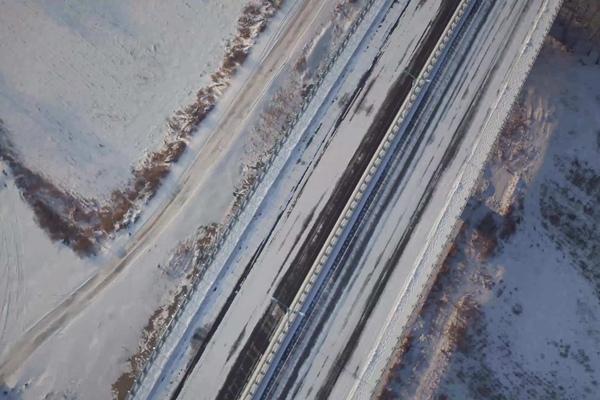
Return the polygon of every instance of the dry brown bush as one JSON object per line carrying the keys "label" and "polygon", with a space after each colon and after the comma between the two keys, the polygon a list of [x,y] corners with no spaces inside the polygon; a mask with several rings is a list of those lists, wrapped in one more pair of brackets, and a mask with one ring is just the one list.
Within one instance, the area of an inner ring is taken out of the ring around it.
{"label": "dry brown bush", "polygon": [[[565,28],[561,37],[556,38],[568,45],[572,44],[572,40],[568,36],[580,36],[591,43],[595,43],[597,48],[600,41],[600,2],[596,0],[566,0],[563,5],[557,18],[557,24],[561,25]],[[574,34],[570,35],[572,30]]]}
{"label": "dry brown bush", "polygon": [[123,373],[112,385],[112,392],[115,399],[122,400],[127,399],[131,389],[136,379],[148,361],[169,323],[180,306],[188,292],[188,287],[184,285],[178,290],[171,303],[165,306],[160,307],[152,314],[144,328],[142,338],[137,351],[128,360],[129,366],[129,370]]}
{"label": "dry brown bush", "polygon": [[452,353],[455,349],[464,353],[469,351],[469,341],[467,335],[467,331],[473,320],[479,316],[479,309],[475,300],[470,295],[464,295],[457,303],[455,306],[455,311],[447,326],[445,334],[448,340],[447,342],[448,346],[443,352]]}

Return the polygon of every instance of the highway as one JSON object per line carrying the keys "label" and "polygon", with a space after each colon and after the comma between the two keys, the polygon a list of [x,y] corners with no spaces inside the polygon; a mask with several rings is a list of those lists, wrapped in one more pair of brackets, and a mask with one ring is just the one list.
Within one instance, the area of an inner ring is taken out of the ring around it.
{"label": "highway", "polygon": [[[196,368],[183,388],[181,395],[193,397],[193,387],[202,385],[204,398],[234,398],[241,393],[232,393],[243,387],[230,381],[244,382],[253,369],[237,368],[234,364],[245,364],[245,358],[251,353],[243,350],[266,337],[262,332],[264,327],[274,326],[273,321],[268,320],[269,314],[279,319],[286,304],[291,302],[328,235],[328,231],[335,223],[373,154],[377,149],[401,103],[396,102],[396,96],[405,97],[410,89],[412,80],[411,71],[418,74],[421,67],[413,63],[424,64],[437,38],[427,41],[429,32],[433,31],[439,36],[446,24],[435,30],[432,20],[438,14],[450,18],[453,9],[438,0],[421,7],[418,2],[386,2],[380,14],[383,21],[375,21],[370,25],[376,27],[362,44],[360,52],[354,55],[354,61],[360,59],[360,64],[351,66],[339,89],[329,95],[330,101],[324,101],[323,109],[314,119],[311,128],[317,132],[308,141],[318,154],[302,156],[300,162],[290,162],[291,166],[302,165],[306,162],[310,168],[303,168],[300,184],[292,188],[293,197],[285,208],[279,211],[280,218],[259,245],[247,253],[251,256],[236,262],[253,266],[229,310],[214,335],[220,340],[208,343]],[[265,225],[268,220],[266,208],[258,221]],[[227,375],[224,371],[242,372],[240,377],[230,376],[226,382]],[[233,347],[230,352],[221,350],[226,346],[218,342],[226,341]],[[204,363],[210,363],[213,369],[201,369]],[[390,92],[390,81],[396,82],[396,88]],[[426,43],[429,48],[427,52],[419,51]],[[366,112],[365,105],[378,112]],[[239,343],[245,337],[249,337],[246,343]],[[318,235],[316,240],[307,237]],[[291,190],[282,187],[281,191]]]}
{"label": "highway", "polygon": [[237,273],[223,279],[214,295],[227,308],[216,308],[197,320],[195,328],[211,335],[200,339],[193,364],[181,367],[170,379],[179,386],[172,398],[197,399],[278,398],[348,398],[357,393],[375,393],[378,376],[402,333],[402,323],[392,324],[401,303],[405,323],[431,280],[439,258],[504,119],[551,22],[560,1],[494,2],[484,0],[456,1],[375,1],[373,15],[354,53],[322,97],[317,111],[303,127],[304,135],[227,262]]}
{"label": "highway", "polygon": [[[361,370],[370,363],[369,357],[376,357],[377,337],[394,307],[388,305],[411,281],[411,266],[419,263],[422,252],[419,248],[426,248],[444,213],[453,193],[460,193],[465,170],[472,177],[478,175],[486,153],[473,155],[481,147],[479,139],[485,131],[475,120],[489,121],[491,114],[484,96],[493,92],[492,88],[518,87],[518,81],[511,79],[498,86],[502,79],[510,76],[512,64],[521,57],[528,63],[527,50],[536,46],[527,40],[535,33],[538,47],[552,18],[548,16],[543,25],[537,23],[535,16],[552,15],[557,5],[543,2],[515,8],[513,4],[473,1],[462,31],[456,33],[454,45],[427,89],[404,131],[405,142],[391,147],[390,163],[382,162],[384,172],[371,191],[367,188],[364,205],[357,204],[358,217],[350,221],[337,247],[332,249],[320,276],[295,320],[252,398],[348,398],[356,386],[364,387],[363,394],[376,389],[376,380],[363,378]],[[486,46],[492,38],[504,38],[502,49],[492,56]],[[476,76],[487,54],[498,69],[485,70],[488,74]],[[470,191],[464,190],[457,199],[464,203]],[[504,69],[503,73],[495,76],[491,73]],[[454,99],[468,100],[462,104]],[[503,25],[511,20],[513,25]]]}
{"label": "highway", "polygon": [[[309,336],[310,327],[324,326],[332,313],[324,311],[333,309],[340,295],[347,289],[348,279],[339,278],[343,275],[350,276],[358,264],[358,258],[363,254],[359,249],[367,248],[373,229],[379,224],[386,207],[394,206],[389,200],[402,190],[402,183],[415,160],[415,156],[427,132],[427,124],[418,125],[420,121],[429,121],[439,104],[432,100],[436,93],[447,93],[450,82],[441,80],[443,76],[450,73],[448,65],[464,55],[465,45],[458,51],[460,45],[469,42],[468,38],[476,35],[478,26],[474,22],[474,17],[486,14],[480,10],[481,1],[473,0],[461,4],[457,9],[455,18],[449,22],[446,39],[441,40],[439,46],[441,52],[436,61],[430,60],[417,78],[421,86],[419,93],[413,102],[408,101],[395,118],[396,122],[384,140],[389,143],[388,148],[380,158],[381,162],[372,175],[363,177],[362,183],[366,186],[353,209],[349,210],[352,216],[349,220],[343,217],[340,223],[346,225],[333,244],[330,255],[323,257],[324,264],[308,292],[302,305],[294,304],[289,307],[297,314],[293,325],[289,328],[285,339],[271,360],[264,375],[253,393],[249,390],[246,397],[259,399],[274,398],[286,398],[298,375],[299,361],[305,360],[316,338]],[[434,172],[421,197],[426,200],[430,191],[435,187],[439,173],[462,138],[452,138],[440,165]],[[403,235],[407,238],[419,219],[419,214],[424,205],[418,204]],[[276,390],[279,382],[288,390]],[[325,389],[318,397],[328,397]],[[407,110],[406,117],[400,116]],[[288,379],[281,379],[284,373]],[[429,73],[428,65],[432,67]]]}

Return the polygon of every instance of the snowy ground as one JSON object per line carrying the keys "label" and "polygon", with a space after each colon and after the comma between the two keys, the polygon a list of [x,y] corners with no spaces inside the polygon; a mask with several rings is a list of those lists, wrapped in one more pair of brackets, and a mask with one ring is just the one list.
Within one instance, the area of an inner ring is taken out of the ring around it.
{"label": "snowy ground", "polygon": [[131,168],[141,160],[147,151],[153,150],[161,144],[166,131],[166,119],[183,106],[192,102],[198,89],[206,85],[223,58],[225,40],[233,36],[244,1],[182,0],[166,3],[160,0],[144,1],[107,1],[100,3],[92,0],[61,3],[37,1],[19,2],[2,0],[0,7],[0,115],[17,150],[30,168],[43,174],[56,184],[85,198],[107,199],[111,191],[127,182]]}
{"label": "snowy ground", "polygon": [[[0,178],[0,270],[6,278],[0,288],[0,383],[7,386],[7,396],[26,398],[107,398],[115,394],[113,384],[132,371],[133,359],[149,343],[143,335],[148,326],[164,317],[182,287],[188,285],[194,257],[181,249],[198,239],[198,232],[212,223],[227,222],[236,191],[248,165],[263,157],[256,149],[271,142],[256,140],[251,127],[263,123],[270,109],[290,87],[293,107],[298,107],[297,95],[311,79],[310,74],[296,74],[300,71],[316,71],[344,28],[344,16],[337,15],[335,28],[329,13],[338,2],[309,0],[302,2],[288,2],[258,42],[251,55],[203,125],[160,192],[148,205],[138,223],[105,244],[97,258],[81,259],[63,245],[53,243],[36,226],[33,211],[24,204],[6,166]],[[44,91],[34,94],[26,81],[20,85],[15,63],[3,56],[0,71],[13,77],[0,79],[0,118],[26,161],[66,187],[94,197],[96,188],[112,189],[124,175],[97,172],[112,165],[111,146],[132,157],[114,162],[115,171],[125,174],[143,151],[160,144],[160,135],[155,134],[172,111],[189,100],[204,81],[200,73],[220,60],[185,75],[195,64],[186,65],[187,53],[202,55],[209,47],[222,49],[224,40],[239,15],[238,2],[215,2],[209,8],[220,16],[212,19],[201,13],[208,2],[201,2],[194,12],[178,11],[188,3],[173,3],[171,13],[144,6],[143,11],[112,2],[102,18],[103,29],[87,31],[70,17],[96,16],[93,4],[74,3],[63,9],[45,5],[40,13],[32,13],[31,6],[7,2],[0,5],[24,17],[7,20],[0,29],[12,30],[16,22],[41,25],[73,44],[78,67],[72,90],[65,91],[64,100],[58,95],[68,76],[47,70],[30,69],[32,82],[42,80]],[[313,225],[343,167],[375,115],[370,112],[379,105],[391,78],[402,73],[402,60],[375,66],[350,63],[348,83],[318,100],[331,102],[331,113],[315,110],[324,123],[312,126],[281,180],[274,185],[276,196],[265,200],[257,215],[271,218],[254,220],[255,230],[272,238],[257,264],[258,270],[243,290],[261,294],[245,304],[237,304],[237,314],[252,321],[272,302],[264,296],[290,264],[307,227]],[[105,97],[101,89],[85,86],[89,80],[83,73],[88,70],[115,86],[103,64],[126,74],[132,61],[147,63],[150,72],[174,82],[167,88],[156,82],[146,83],[148,90],[136,90],[136,77],[114,89],[130,101],[121,111],[130,113],[122,120],[107,117],[119,103],[120,96]],[[21,57],[48,57],[46,64],[24,63],[28,65],[59,65],[63,50],[41,38],[40,42],[6,50]],[[244,267],[264,237],[254,237],[240,245],[245,247],[232,261]],[[236,356],[235,338],[243,335],[243,320],[234,320],[221,339],[232,346],[231,356]],[[47,129],[52,145],[34,141],[33,131],[20,136],[16,124]],[[206,280],[218,300],[228,295],[231,281],[215,282],[218,270]],[[410,15],[425,17],[440,2],[411,2]],[[389,57],[409,54],[417,39],[390,45]],[[212,20],[205,24],[177,24],[185,34],[161,24],[172,20],[185,21],[193,17]],[[52,169],[55,151],[71,162],[72,173]],[[116,64],[87,63],[110,48],[116,52]],[[59,107],[72,107],[68,118],[51,112],[46,103],[58,99]],[[191,48],[169,47],[175,31],[187,37]],[[73,100],[88,90],[105,99],[107,103]],[[374,75],[360,97],[355,85],[368,70]],[[407,22],[397,29],[401,36],[419,35]],[[157,22],[162,34],[151,32],[140,20]],[[84,141],[68,140],[68,131],[77,128],[90,133],[74,135]],[[172,64],[172,70],[152,69],[158,59]],[[214,359],[226,365],[222,350],[213,344]],[[99,170],[91,170],[86,160],[98,157]],[[90,149],[100,144],[108,151],[90,156]],[[193,39],[204,35],[216,40],[209,45]],[[146,128],[138,128],[143,121],[132,114],[148,116]],[[303,64],[291,57],[303,53],[308,56]],[[86,56],[90,42],[101,50]],[[25,51],[36,46],[46,51],[30,54]],[[281,216],[281,225],[269,233],[269,229]],[[367,47],[366,53],[376,57],[377,49]],[[383,38],[387,26],[375,33]],[[27,98],[17,95],[29,87]],[[65,130],[52,130],[60,122]],[[148,108],[137,107],[147,101]],[[86,130],[93,123],[96,130]]]}
{"label": "snowy ground", "polygon": [[[89,141],[78,142],[86,135],[63,130],[63,124],[69,122],[72,115],[78,116],[76,110],[69,114],[54,116],[47,113],[48,120],[57,121],[51,134],[27,126],[21,127],[30,135],[19,135],[21,139],[31,136],[35,144],[44,144],[44,140],[37,139],[34,134],[38,132],[42,139],[53,136],[62,140],[64,153],[66,143],[73,147],[66,156],[53,146],[44,146],[42,151],[51,160],[63,160],[66,180],[51,174],[57,169],[50,165],[35,165],[42,157],[30,158],[22,149],[35,149],[31,144],[21,145],[16,137],[14,119],[29,118],[37,113],[22,110],[26,99],[22,99],[19,92],[8,87],[3,90],[5,103],[18,106],[3,110],[0,122],[0,156],[9,166],[23,197],[32,208],[41,227],[56,241],[70,247],[81,256],[97,255],[107,238],[112,238],[114,233],[135,222],[144,207],[165,182],[165,178],[179,170],[178,180],[182,181],[181,170],[186,148],[192,147],[197,153],[203,144],[218,136],[219,129],[211,130],[208,116],[230,86],[234,75],[242,75],[238,67],[248,61],[248,53],[280,7],[281,3],[268,0],[249,0],[236,16],[233,32],[227,32],[227,41],[221,40],[221,51],[210,56],[219,59],[210,71],[202,70],[201,80],[189,71],[176,71],[175,80],[185,87],[186,94],[176,93],[180,97],[176,108],[161,103],[174,84],[167,80],[171,75],[153,77],[148,86],[159,85],[145,97],[158,100],[157,107],[167,108],[161,111],[150,109],[150,118],[163,118],[161,143],[148,148],[135,159],[123,161],[105,160],[93,154],[107,147],[100,142],[97,146]],[[56,91],[71,93],[72,85],[62,91],[60,83],[65,84],[63,75],[74,74],[92,92],[108,102],[114,100],[113,87],[104,85],[107,75],[111,82],[123,78],[129,83],[136,83],[128,75],[133,69],[139,74],[145,73],[147,66],[143,61],[136,63],[116,57],[104,57],[115,62],[102,64],[102,68],[95,70],[88,68],[86,62],[94,57],[80,54],[82,45],[76,39],[74,44],[62,37],[70,46],[61,65],[68,73],[57,67],[49,71],[42,70],[40,80],[44,80],[43,89],[47,80]],[[130,32],[136,27],[119,13],[108,13],[112,18],[89,18],[89,10],[80,5],[64,5],[49,9],[59,16],[68,14],[67,20],[80,28],[93,22],[92,32]],[[43,19],[45,14],[18,6],[14,9],[7,5],[7,15],[14,14],[11,23],[7,24],[13,42],[26,44],[20,50],[26,51],[36,47],[27,40],[32,30],[30,25],[38,21],[49,38],[58,33],[52,24],[45,24],[34,19]],[[118,53],[124,46],[118,35],[115,43],[109,41],[116,49],[96,43],[107,35],[86,35],[87,40],[100,49],[97,53],[112,56],[111,50]],[[102,178],[93,172],[95,161],[103,163],[122,180],[111,185],[103,185]],[[175,39],[181,57],[191,64],[190,71],[198,62],[195,54],[183,51],[184,42],[176,40],[181,31],[174,29],[169,31]],[[75,171],[82,172],[97,191],[93,194],[78,186]],[[173,3],[160,12],[162,17],[168,15],[176,19],[181,17],[179,4]],[[27,69],[18,65],[30,66],[30,62],[16,58],[16,64],[3,65],[8,74]],[[123,98],[127,104],[122,110],[148,105],[138,98]],[[156,17],[154,8],[141,8],[140,19]],[[111,157],[126,144],[114,143],[108,147]],[[74,154],[83,154],[84,165],[73,164]],[[124,3],[115,7],[107,6],[106,10],[137,8]],[[84,99],[78,102],[68,101],[64,107],[74,104],[85,104],[85,93],[74,92]],[[69,97],[60,93],[54,101],[58,104]],[[151,138],[150,127],[143,130],[144,137]],[[192,159],[197,159],[187,154],[187,170]],[[196,32],[209,38],[213,32]],[[95,108],[101,108],[102,104],[93,98]],[[160,83],[168,84],[169,90],[160,88]],[[131,93],[143,93],[142,89],[134,88]],[[151,45],[156,57],[158,44]],[[136,121],[146,117],[135,114]],[[202,14],[212,22],[211,14]],[[175,188],[170,188],[171,194],[176,197]],[[40,113],[43,108],[39,104],[35,107]],[[189,41],[201,43],[193,36]],[[138,54],[130,48],[128,55]],[[80,38],[81,33],[77,31],[74,38]],[[7,54],[13,49],[5,45]],[[126,87],[117,82],[119,90]],[[132,38],[132,45],[140,43]],[[60,153],[58,157],[51,158],[54,153]],[[43,66],[54,66],[50,61]],[[124,139],[120,130],[118,139]],[[35,73],[31,81],[37,81]],[[185,30],[186,25],[177,25]],[[111,103],[107,107],[117,107]],[[208,9],[205,3],[201,8]],[[218,5],[213,11],[218,12]]]}
{"label": "snowy ground", "polygon": [[[130,167],[142,157],[145,150],[155,147],[164,137],[167,117],[176,109],[191,102],[197,89],[204,84],[223,59],[225,39],[233,35],[243,2],[204,2],[173,2],[168,6],[160,2],[142,4],[119,2],[105,3],[101,8],[94,2],[76,2],[62,5],[37,2],[2,2],[0,16],[3,41],[0,45],[0,119],[0,135],[8,135],[24,163],[70,191],[90,189],[98,196],[108,195],[112,189],[130,178]],[[133,245],[172,197],[179,184],[172,178],[163,192],[147,207],[148,215],[134,227],[118,236],[114,242],[104,244],[98,257],[85,259],[77,256],[60,242],[53,243],[37,225],[39,221],[17,189],[9,166],[3,163],[0,238],[3,248],[0,261],[1,273],[20,279],[5,279],[0,296],[10,300],[2,303],[0,358],[5,357],[18,339],[90,281],[104,275]],[[194,234],[197,228],[220,219],[231,201],[232,182],[229,188],[207,193],[216,209],[205,207],[204,214],[187,226],[167,241],[161,255],[167,259],[181,241]],[[140,88],[139,81],[128,75],[152,73],[153,77]],[[105,115],[113,111],[127,114],[125,119],[112,120]],[[200,137],[193,148],[197,152],[203,143]],[[211,131],[208,126],[199,136],[208,137]],[[238,87],[243,85],[244,72],[240,72]],[[229,171],[242,168],[238,161]],[[180,164],[177,168],[180,175],[186,169]],[[199,24],[194,21],[206,18],[208,23]],[[101,172],[107,168],[111,177]],[[212,150],[213,159],[219,156]]]}
{"label": "snowy ground", "polygon": [[[598,256],[600,242],[598,213],[600,166],[600,119],[597,110],[600,105],[600,66],[588,46],[584,53],[570,51],[552,37],[547,42],[527,81],[519,103],[501,137],[496,156],[489,164],[478,195],[473,198],[464,216],[466,222],[422,311],[401,347],[401,354],[390,372],[382,398],[459,399],[597,399],[600,366],[600,287]],[[504,197],[498,191],[510,187],[496,179],[507,174],[518,177],[517,191],[509,196],[513,205],[504,216],[499,213],[495,199]]]}
{"label": "snowy ground", "polygon": [[2,283],[0,289],[0,356],[5,355],[6,351],[22,332],[38,319],[49,309],[59,304],[61,300],[95,272],[96,264],[90,260],[80,260],[67,247],[56,246],[36,224],[31,209],[22,201],[6,166],[0,162],[0,271]]}

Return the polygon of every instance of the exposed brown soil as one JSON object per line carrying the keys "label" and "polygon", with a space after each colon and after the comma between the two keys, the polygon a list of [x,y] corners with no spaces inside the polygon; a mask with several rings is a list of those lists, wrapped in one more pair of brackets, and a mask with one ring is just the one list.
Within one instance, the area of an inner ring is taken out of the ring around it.
{"label": "exposed brown soil", "polygon": [[98,249],[99,242],[136,220],[136,214],[142,203],[153,197],[170,171],[173,163],[177,162],[187,147],[187,141],[195,130],[213,108],[224,90],[229,86],[230,80],[247,57],[258,35],[265,30],[268,22],[280,7],[283,0],[252,0],[244,9],[238,21],[237,35],[227,44],[223,60],[219,69],[211,75],[212,83],[197,92],[196,101],[178,111],[167,122],[168,131],[161,148],[151,153],[136,167],[132,170],[132,177],[126,187],[113,190],[108,202],[81,198],[53,184],[49,178],[28,168],[11,144],[9,136],[0,123],[0,158],[9,164],[22,196],[32,208],[39,224],[53,240],[60,240],[81,256],[93,255]]}

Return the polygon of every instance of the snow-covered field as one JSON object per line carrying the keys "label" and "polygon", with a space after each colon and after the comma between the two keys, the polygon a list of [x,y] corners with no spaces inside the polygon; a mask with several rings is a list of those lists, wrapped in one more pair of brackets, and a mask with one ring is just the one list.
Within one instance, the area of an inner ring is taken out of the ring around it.
{"label": "snow-covered field", "polygon": [[[554,38],[549,38],[531,73],[498,145],[496,155],[489,163],[478,194],[473,197],[464,216],[465,224],[421,313],[400,347],[400,355],[390,372],[382,398],[455,399],[598,399],[600,364],[600,276],[598,258],[600,246],[600,222],[597,211],[600,198],[600,77],[598,49],[585,42],[568,48]],[[556,25],[553,31],[557,38],[570,37]],[[507,199],[511,207],[501,207]]]}
{"label": "snow-covered field", "polygon": [[8,349],[28,327],[50,309],[60,303],[60,301],[94,273],[97,266],[93,260],[81,260],[65,247],[55,245],[37,225],[32,211],[21,199],[8,170],[7,166],[0,162],[0,272],[2,283],[0,287],[0,357],[5,356]]}
{"label": "snow-covered field", "polygon": [[194,101],[197,90],[209,83],[210,76],[218,67],[223,57],[225,42],[236,33],[236,23],[245,1],[190,0],[162,1],[96,1],[92,0],[60,2],[8,0],[0,3],[0,115],[16,149],[30,168],[43,174],[56,184],[85,198],[108,199],[111,191],[128,181],[132,167],[141,161],[146,152],[153,150],[162,143],[167,129],[167,118],[182,107]]}
{"label": "snow-covered field", "polygon": [[[97,255],[104,241],[137,220],[143,208],[176,169],[197,158],[187,155],[187,163],[182,163],[186,148],[193,147],[196,153],[222,129],[210,129],[209,115],[230,86],[234,75],[240,75],[239,67],[247,61],[250,50],[282,4],[272,0],[249,0],[236,14],[218,3],[199,3],[194,15],[191,3],[149,6],[126,3],[108,4],[102,9],[77,3],[51,6],[18,3],[6,4],[2,15],[11,18],[5,25],[2,70],[10,79],[1,89],[0,120],[0,157],[9,165],[22,196],[33,209],[40,225],[54,240],[62,242],[82,256]],[[30,39],[38,24],[46,35],[37,34],[36,38],[54,38],[68,45],[56,46]],[[205,24],[185,24],[190,16],[210,20]],[[102,121],[109,115],[110,124],[84,119],[99,116]],[[192,42],[198,51],[185,51]],[[146,32],[157,27],[161,28],[155,35]],[[27,55],[39,58],[40,62],[27,59]],[[142,88],[133,75],[145,82]],[[206,62],[202,69],[198,67],[198,62]],[[162,131],[162,140],[154,131]],[[205,28],[196,31],[189,26]],[[152,44],[143,41],[156,38]],[[40,99],[28,92],[39,93]],[[227,21],[227,29],[219,29]],[[58,110],[55,116],[49,108]],[[105,59],[101,64],[97,57]]]}

